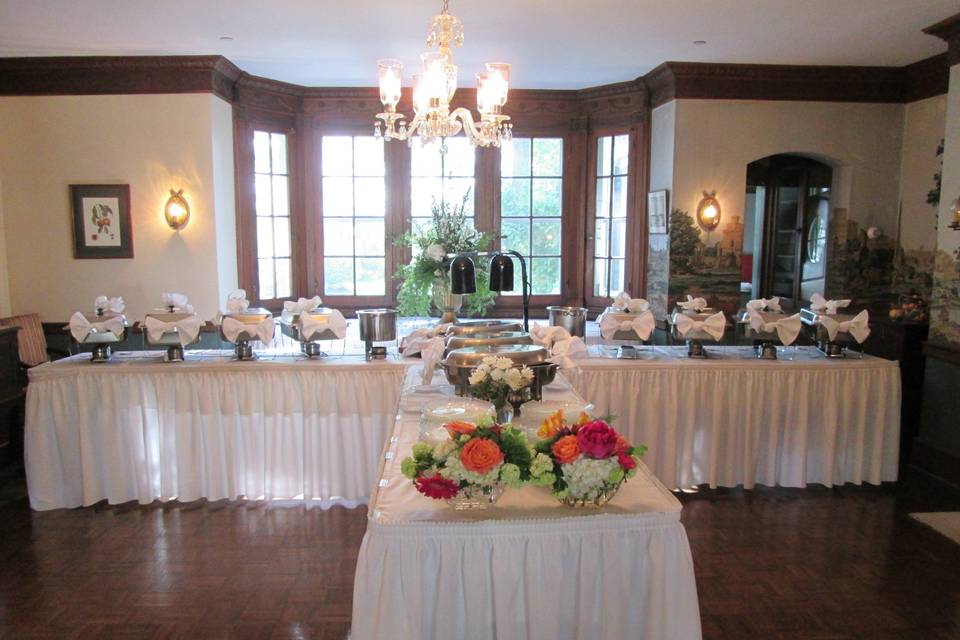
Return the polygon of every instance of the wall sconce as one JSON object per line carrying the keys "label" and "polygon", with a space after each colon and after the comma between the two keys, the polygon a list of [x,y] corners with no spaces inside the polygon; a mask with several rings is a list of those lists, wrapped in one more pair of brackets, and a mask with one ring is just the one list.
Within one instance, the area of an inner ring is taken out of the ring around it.
{"label": "wall sconce", "polygon": [[948,225],[951,229],[960,231],[960,197],[953,201],[952,210],[952,222]]}
{"label": "wall sconce", "polygon": [[697,207],[697,211],[696,215],[697,221],[701,228],[708,232],[713,230],[719,225],[721,218],[721,209],[719,201],[715,198],[715,191],[708,192],[704,190],[703,197]]}
{"label": "wall sconce", "polygon": [[173,230],[178,231],[184,228],[188,223],[190,219],[190,208],[188,203],[184,197],[182,189],[175,191],[171,188],[169,197],[164,208],[164,215],[167,223]]}

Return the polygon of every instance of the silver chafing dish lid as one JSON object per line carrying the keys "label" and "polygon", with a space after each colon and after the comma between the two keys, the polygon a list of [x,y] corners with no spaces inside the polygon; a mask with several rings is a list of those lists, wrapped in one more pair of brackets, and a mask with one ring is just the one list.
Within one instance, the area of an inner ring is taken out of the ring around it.
{"label": "silver chafing dish lid", "polygon": [[547,363],[549,356],[548,350],[539,345],[527,344],[513,344],[509,345],[496,345],[481,347],[467,347],[451,350],[444,362],[445,366],[468,367],[477,367],[485,357],[492,356],[509,358],[516,365],[524,365],[533,366]]}
{"label": "silver chafing dish lid", "polygon": [[[759,314],[765,322],[774,322],[784,318],[788,317],[788,314],[783,312],[758,311]],[[749,310],[743,310],[738,314],[737,321],[741,323],[750,323],[750,314]]]}
{"label": "silver chafing dish lid", "polygon": [[94,312],[80,312],[83,317],[90,323],[100,323],[116,317],[122,318],[125,326],[129,326],[127,319],[123,313],[119,313],[107,311],[104,311],[101,316]]}
{"label": "silver chafing dish lid", "polygon": [[177,311],[171,312],[165,309],[158,309],[147,313],[145,317],[151,317],[166,322],[174,322],[198,315],[194,312],[189,313]]}
{"label": "silver chafing dish lid", "polygon": [[321,321],[332,315],[333,309],[326,307],[318,307],[310,312],[290,312],[284,311],[281,316],[281,322],[295,324],[299,322],[301,316],[307,316]]}
{"label": "silver chafing dish lid", "polygon": [[498,332],[509,331],[522,331],[522,325],[520,322],[504,320],[475,320],[461,321],[450,326],[447,330],[447,335],[489,334]]}
{"label": "silver chafing dish lid", "polygon": [[268,317],[272,317],[272,313],[268,309],[252,307],[242,311],[222,313],[222,318],[231,318],[245,324],[257,324]]}
{"label": "silver chafing dish lid", "polygon": [[518,331],[502,331],[504,332],[486,333],[479,333],[460,335],[452,335],[447,338],[447,351],[468,347],[481,347],[495,345],[524,344],[533,344],[533,341],[529,333]]}
{"label": "silver chafing dish lid", "polygon": [[678,314],[683,314],[695,319],[703,319],[697,316],[702,316],[704,317],[712,315],[716,313],[717,309],[710,307],[705,308],[699,312],[691,310],[685,310],[677,306],[669,316],[672,323],[672,318]]}
{"label": "silver chafing dish lid", "polygon": [[855,314],[849,313],[827,314],[815,311],[809,308],[803,308],[800,310],[801,320],[802,323],[810,326],[819,325],[821,316],[828,316],[832,319],[838,322],[845,322],[851,320],[855,317]]}

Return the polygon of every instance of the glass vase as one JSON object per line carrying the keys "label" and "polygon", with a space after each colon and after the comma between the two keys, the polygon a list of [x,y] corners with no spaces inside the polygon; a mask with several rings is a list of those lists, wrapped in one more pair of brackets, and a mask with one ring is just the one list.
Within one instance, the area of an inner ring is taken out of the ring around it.
{"label": "glass vase", "polygon": [[460,490],[457,496],[446,500],[447,504],[456,511],[469,510],[481,510],[495,504],[504,491],[503,485],[499,483],[491,486],[475,485],[470,485]]}
{"label": "glass vase", "polygon": [[611,500],[619,490],[623,482],[623,480],[615,485],[606,485],[602,491],[593,499],[579,499],[567,496],[559,500],[566,506],[573,508],[596,508],[601,507]]}
{"label": "glass vase", "polygon": [[462,305],[462,295],[451,293],[449,277],[445,274],[435,278],[431,287],[432,303],[433,307],[440,316],[440,323],[453,323],[457,321],[457,313],[460,309]]}

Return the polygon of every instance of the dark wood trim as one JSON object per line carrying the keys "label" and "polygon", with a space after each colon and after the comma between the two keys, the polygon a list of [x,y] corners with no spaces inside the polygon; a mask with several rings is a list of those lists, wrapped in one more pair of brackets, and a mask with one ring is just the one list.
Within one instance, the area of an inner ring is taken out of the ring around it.
{"label": "dark wood trim", "polygon": [[937,342],[929,341],[924,344],[923,353],[928,357],[954,364],[960,365],[960,349],[956,346],[942,342]]}
{"label": "dark wood trim", "polygon": [[947,54],[940,54],[914,63],[903,68],[903,102],[908,103],[940,95],[944,95],[948,92],[949,78],[949,66]]}
{"label": "dark wood trim", "polygon": [[923,29],[924,33],[940,38],[948,43],[948,48],[947,59],[950,66],[960,64],[960,12],[935,24]]}
{"label": "dark wood trim", "polygon": [[912,449],[909,462],[910,466],[914,467],[953,485],[960,486],[960,457],[933,446],[920,438],[915,438],[912,443]]}

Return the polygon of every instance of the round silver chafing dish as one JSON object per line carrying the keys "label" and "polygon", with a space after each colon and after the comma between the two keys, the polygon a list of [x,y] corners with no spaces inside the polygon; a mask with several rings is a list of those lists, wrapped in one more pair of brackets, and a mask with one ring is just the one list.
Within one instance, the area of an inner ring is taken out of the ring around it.
{"label": "round silver chafing dish", "polygon": [[493,333],[478,333],[459,335],[452,335],[447,338],[445,354],[449,354],[452,350],[470,347],[483,347],[518,344],[534,344],[530,334],[522,331],[504,331]]}
{"label": "round silver chafing dish", "polygon": [[396,328],[397,314],[396,310],[384,308],[374,309],[357,310],[357,314],[359,325],[360,338],[365,344],[365,352],[367,359],[382,359],[387,357],[387,351],[385,346],[374,346],[373,342],[387,342],[396,340]]}
{"label": "round silver chafing dish", "polygon": [[565,329],[573,336],[584,338],[586,334],[586,326],[588,309],[581,307],[559,306],[547,306],[548,317],[551,325],[561,327]]}
{"label": "round silver chafing dish", "polygon": [[249,342],[258,340],[255,330],[255,326],[267,318],[272,316],[272,312],[263,308],[250,307],[242,311],[224,313],[221,318],[230,318],[251,327],[242,329],[233,342],[224,333],[221,319],[220,326],[220,339],[235,344],[235,357],[241,361],[257,359]]}
{"label": "round silver chafing dish", "polygon": [[457,336],[475,334],[488,334],[506,331],[522,331],[522,323],[514,321],[502,320],[469,320],[459,322],[450,326],[447,330],[447,335],[453,335]]}
{"label": "round silver chafing dish", "polygon": [[558,366],[548,361],[549,353],[543,346],[528,344],[514,344],[482,347],[468,347],[452,350],[441,363],[449,383],[454,386],[457,395],[466,395],[469,387],[468,379],[475,368],[481,364],[483,359],[488,356],[505,357],[511,360],[515,366],[527,366],[533,370],[534,378],[530,388],[532,400],[542,399],[542,387],[551,383],[555,378]]}
{"label": "round silver chafing dish", "polygon": [[312,335],[308,340],[304,338],[302,331],[301,317],[307,316],[318,322],[323,324],[327,323],[333,309],[326,307],[318,307],[310,312],[285,312],[281,315],[280,322],[281,334],[299,342],[301,350],[307,357],[325,356],[317,341],[322,340],[335,340],[339,339],[331,329],[325,329]]}
{"label": "round silver chafing dish", "polygon": [[[119,337],[109,330],[92,326],[88,334],[79,344],[93,345],[91,356],[91,362],[98,363],[106,362],[111,358],[113,345],[124,341],[127,337],[128,322],[124,314],[106,311],[100,313],[81,312],[83,316],[91,325],[95,325],[117,317],[122,318],[124,329]],[[64,328],[69,330],[69,324]]]}

